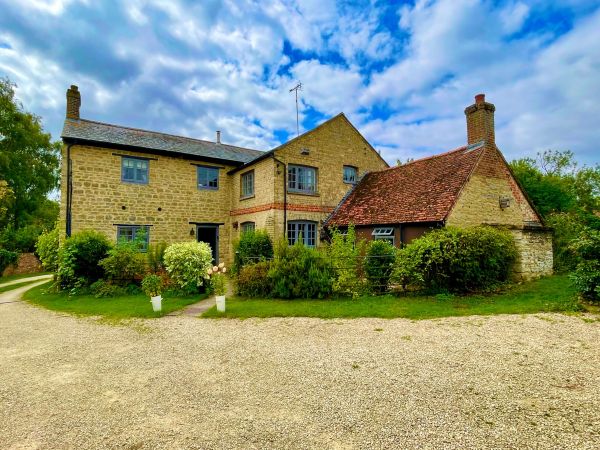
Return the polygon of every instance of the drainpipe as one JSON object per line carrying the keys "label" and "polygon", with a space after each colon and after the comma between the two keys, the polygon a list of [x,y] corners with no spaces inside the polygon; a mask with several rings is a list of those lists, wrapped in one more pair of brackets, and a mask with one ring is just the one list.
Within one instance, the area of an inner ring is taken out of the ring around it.
{"label": "drainpipe", "polygon": [[283,237],[287,240],[287,164],[275,157],[275,154],[273,153],[272,157],[274,161],[280,163],[283,167],[283,187],[284,203],[283,216],[284,214],[283,223]]}
{"label": "drainpipe", "polygon": [[71,216],[72,198],[72,173],[71,152],[71,148],[73,144],[67,144],[67,183],[66,196],[67,194],[66,203],[66,238],[71,236]]}

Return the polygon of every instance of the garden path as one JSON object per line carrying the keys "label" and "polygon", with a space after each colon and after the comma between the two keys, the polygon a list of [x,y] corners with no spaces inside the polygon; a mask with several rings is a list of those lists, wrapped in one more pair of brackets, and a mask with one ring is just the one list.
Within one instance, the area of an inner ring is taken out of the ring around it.
{"label": "garden path", "polygon": [[24,278],[5,283],[0,285],[1,287],[24,282],[31,281],[31,283],[26,285],[0,294],[0,304],[8,303],[12,303],[20,300],[23,293],[32,288],[47,282],[48,280],[52,279],[52,275],[44,275],[27,278]]}

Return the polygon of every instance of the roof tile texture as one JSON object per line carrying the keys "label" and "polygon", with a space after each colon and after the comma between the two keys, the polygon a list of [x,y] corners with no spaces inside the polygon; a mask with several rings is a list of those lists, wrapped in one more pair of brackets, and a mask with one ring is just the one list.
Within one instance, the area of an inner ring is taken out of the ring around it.
{"label": "roof tile texture", "polygon": [[418,160],[404,165],[367,174],[359,183],[354,190],[339,206],[328,220],[327,225],[347,225],[351,223],[356,225],[389,224],[419,222],[432,222],[444,220],[452,208],[476,164],[486,147],[480,146],[473,149],[462,147],[449,152]]}

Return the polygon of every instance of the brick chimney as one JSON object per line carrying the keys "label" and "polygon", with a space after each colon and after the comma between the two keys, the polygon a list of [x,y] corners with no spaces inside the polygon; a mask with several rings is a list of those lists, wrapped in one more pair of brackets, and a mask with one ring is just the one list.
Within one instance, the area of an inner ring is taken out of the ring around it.
{"label": "brick chimney", "polygon": [[66,103],[66,118],[75,119],[80,119],[80,114],[81,96],[77,85],[71,85],[71,87],[67,90],[66,95],[67,102]]}
{"label": "brick chimney", "polygon": [[479,94],[475,96],[475,103],[465,109],[467,125],[468,145],[484,140],[488,144],[495,144],[494,117],[495,106],[485,101],[485,94]]}

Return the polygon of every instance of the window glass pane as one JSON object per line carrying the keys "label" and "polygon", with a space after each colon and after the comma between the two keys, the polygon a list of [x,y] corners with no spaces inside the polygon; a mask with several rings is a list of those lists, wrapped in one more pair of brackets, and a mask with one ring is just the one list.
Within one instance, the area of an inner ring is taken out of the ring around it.
{"label": "window glass pane", "polygon": [[242,196],[250,196],[254,194],[254,172],[252,171],[242,175]]}
{"label": "window glass pane", "polygon": [[126,225],[122,226],[117,226],[117,241],[125,241],[130,242],[134,240],[143,233],[144,235],[144,239],[141,243],[140,251],[146,251],[148,246],[149,240],[149,226],[131,225]]}
{"label": "window glass pane", "polygon": [[218,185],[219,169],[217,168],[205,167],[199,166],[197,169],[198,189],[218,189]]}
{"label": "window glass pane", "polygon": [[241,229],[242,233],[251,232],[255,230],[255,223],[253,222],[244,222],[246,223],[242,223],[242,227]]}
{"label": "window glass pane", "polygon": [[346,182],[352,183],[356,181],[357,177],[357,170],[355,167],[349,166],[344,166],[343,173],[343,181]]}
{"label": "window glass pane", "polygon": [[310,167],[294,166],[288,166],[288,189],[293,190],[311,193],[316,192],[316,169]]}
{"label": "window glass pane", "polygon": [[304,245],[311,247],[316,247],[316,223],[312,222],[300,221],[294,221],[292,222],[288,222],[288,241],[289,245],[293,245],[301,238]]}
{"label": "window glass pane", "polygon": [[122,160],[122,180],[124,181],[144,184],[148,184],[148,161],[140,159],[123,157]]}

